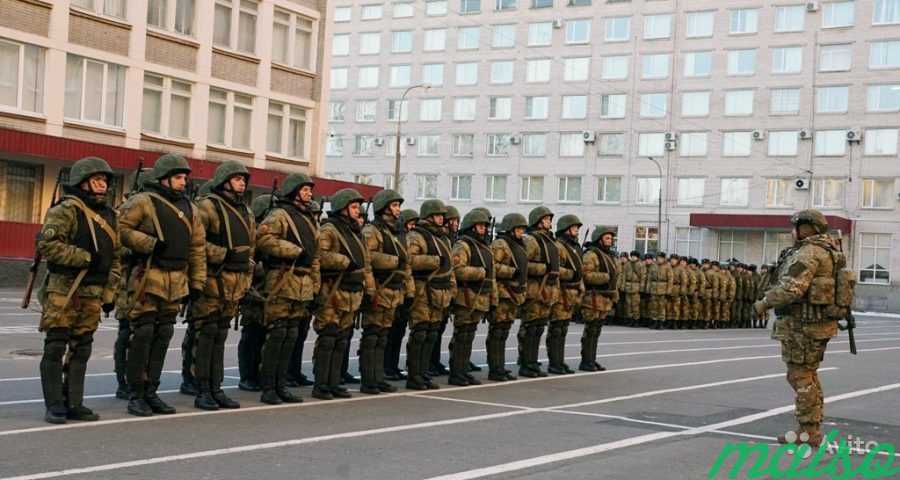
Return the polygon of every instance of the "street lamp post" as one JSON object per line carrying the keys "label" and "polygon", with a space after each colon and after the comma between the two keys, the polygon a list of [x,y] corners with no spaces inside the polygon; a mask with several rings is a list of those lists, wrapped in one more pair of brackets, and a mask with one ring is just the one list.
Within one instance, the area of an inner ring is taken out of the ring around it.
{"label": "street lamp post", "polygon": [[657,242],[658,244],[657,251],[661,251],[661,230],[662,204],[663,178],[661,164],[651,156],[646,157],[651,161],[657,166],[658,170],[659,185],[658,198],[658,210],[657,233]]}
{"label": "street lamp post", "polygon": [[423,88],[427,91],[431,88],[431,84],[426,83],[411,86],[406,89],[401,97],[399,104],[398,111],[396,112],[397,118],[395,154],[394,177],[394,190],[399,191],[401,152],[401,134],[402,116],[405,98],[409,92],[417,88]]}

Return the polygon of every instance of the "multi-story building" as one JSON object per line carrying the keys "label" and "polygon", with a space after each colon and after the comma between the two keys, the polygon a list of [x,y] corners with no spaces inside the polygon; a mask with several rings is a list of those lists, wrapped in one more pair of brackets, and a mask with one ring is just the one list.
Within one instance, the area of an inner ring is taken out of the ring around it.
{"label": "multi-story building", "polygon": [[[180,152],[191,159],[197,179],[209,178],[218,161],[237,160],[252,168],[251,184],[257,191],[270,188],[274,179],[292,171],[315,173],[320,166],[323,111],[322,69],[327,69],[327,55],[321,54],[326,37],[325,0],[0,0],[0,229],[0,258],[29,257],[41,216],[51,202],[56,178],[66,178],[69,165],[82,156],[95,155],[105,158],[120,174],[113,183],[114,198],[121,201],[122,185],[130,182],[140,161],[149,167],[162,151]],[[320,188],[325,195],[341,185],[326,181]]]}
{"label": "multi-story building", "polygon": [[900,124],[900,0],[833,1],[607,0],[446,0],[422,1],[334,0],[326,176],[393,186],[396,131],[401,128],[401,189],[411,205],[434,196],[463,207],[488,206],[497,216],[546,204],[559,213],[578,213],[587,226],[616,225],[620,249],[645,252],[658,249],[701,257],[770,264],[791,241],[788,219],[793,210],[809,207],[821,208],[829,217],[859,275],[861,308],[900,310],[896,275],[900,272],[900,217],[898,213],[898,128]]}

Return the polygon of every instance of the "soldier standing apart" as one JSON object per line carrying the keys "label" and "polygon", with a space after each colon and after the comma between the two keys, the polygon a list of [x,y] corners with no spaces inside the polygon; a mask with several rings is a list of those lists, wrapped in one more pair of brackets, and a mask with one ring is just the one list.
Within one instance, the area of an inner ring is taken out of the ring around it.
{"label": "soldier standing apart", "polygon": [[166,353],[173,334],[176,317],[183,302],[199,299],[207,280],[206,268],[205,233],[200,218],[186,195],[187,182],[191,169],[184,157],[176,154],[164,154],[156,161],[148,179],[144,181],[142,192],[131,197],[122,205],[119,220],[119,232],[123,245],[141,258],[142,262],[131,273],[128,286],[132,307],[128,315],[132,331],[128,354],[127,382],[132,390],[127,412],[137,416],[149,416],[153,414],[174,414],[175,409],[161,400],[157,393]]}
{"label": "soldier standing apart", "polygon": [[120,267],[119,236],[116,230],[116,213],[106,205],[108,184],[114,173],[105,161],[96,157],[87,157],[76,162],[72,167],[60,201],[49,209],[37,241],[37,250],[47,261],[48,274],[39,292],[39,299],[43,309],[39,330],[45,333],[43,356],[40,363],[40,374],[46,410],[45,422],[62,425],[68,420],[97,421],[99,416],[83,405],[85,374],[92,349],[93,335],[99,325],[101,313],[113,311],[115,294],[119,283]]}
{"label": "soldier standing apart", "polygon": [[291,174],[284,180],[275,205],[258,228],[256,246],[262,257],[267,270],[264,283],[266,300],[263,317],[268,332],[263,346],[260,369],[261,401],[268,404],[297,403],[303,400],[287,390],[287,373],[299,326],[320,287],[320,275],[318,245],[318,224],[310,209],[314,185],[310,177],[304,174]]}
{"label": "soldier standing apart", "polygon": [[618,263],[611,249],[615,239],[615,232],[610,229],[596,229],[583,256],[585,293],[581,306],[585,323],[581,344],[581,361],[578,370],[592,372],[606,369],[596,361],[597,345],[605,319],[619,299],[619,293],[616,286],[621,275],[618,269]]}
{"label": "soldier standing apart", "polygon": [[[821,423],[823,419],[824,397],[817,370],[824,356],[828,341],[838,333],[838,319],[844,318],[852,302],[854,282],[851,272],[845,271],[846,259],[837,243],[828,233],[828,223],[823,214],[816,210],[804,210],[791,217],[795,243],[781,258],[775,270],[775,280],[762,299],[753,304],[755,312],[760,316],[774,307],[777,319],[773,337],[781,341],[783,361],[787,364],[787,380],[795,392],[795,414],[800,427],[798,433],[807,433],[809,437],[807,443],[815,449],[822,441]],[[779,436],[779,443],[788,443],[790,439]]]}
{"label": "soldier standing apart", "polygon": [[[388,333],[384,356],[384,379],[396,381],[406,380],[406,375],[399,369],[399,360],[402,341],[408,325],[410,308],[414,300],[414,296],[407,296],[402,304],[396,307],[393,320]],[[402,248],[407,249],[407,235],[416,225],[418,221],[418,212],[412,209],[405,209],[399,214],[397,236]],[[409,280],[412,284],[412,291],[415,292],[415,285],[414,280]],[[409,263],[408,250],[407,251],[407,263]],[[406,270],[411,273],[411,268]]]}
{"label": "soldier standing apart", "polygon": [[556,374],[571,374],[575,373],[565,362],[565,347],[569,324],[576,309],[580,309],[584,293],[583,272],[583,254],[582,247],[579,242],[579,231],[582,225],[578,217],[570,214],[561,216],[557,222],[556,235],[556,246],[560,253],[560,301],[553,305],[546,343],[548,356],[548,372]]}
{"label": "soldier standing apart", "polygon": [[494,262],[498,288],[498,303],[493,315],[489,315],[489,329],[486,342],[489,370],[489,379],[495,381],[508,381],[518,379],[505,366],[506,341],[512,324],[518,316],[519,307],[525,303],[528,277],[528,258],[525,250],[524,237],[527,224],[525,217],[517,213],[509,213],[502,219],[499,229],[499,236],[490,244]]}
{"label": "soldier standing apart", "polygon": [[432,357],[432,349],[437,343],[441,323],[445,317],[446,311],[455,295],[456,285],[452,262],[451,245],[443,224],[447,209],[441,200],[432,199],[424,201],[420,209],[420,219],[418,224],[407,236],[408,252],[415,282],[415,295],[410,310],[410,337],[407,343],[407,388],[415,390],[439,389],[424,372]]}
{"label": "soldier standing apart", "polygon": [[221,408],[239,408],[240,404],[226,396],[221,387],[224,376],[224,352],[231,321],[238,313],[238,304],[248,291],[252,281],[256,228],[255,219],[243,199],[249,180],[249,171],[240,162],[228,161],[219,165],[210,184],[210,193],[198,201],[198,212],[206,233],[207,282],[202,296],[191,303],[191,322],[196,333],[193,349],[194,373],[199,389],[194,406],[204,410],[217,410]]}
{"label": "soldier standing apart", "polygon": [[547,208],[542,206],[534,209],[529,213],[529,230],[525,240],[526,253],[528,257],[528,269],[529,277],[526,302],[523,306],[522,322],[517,335],[519,355],[519,375],[526,377],[544,377],[548,374],[541,370],[538,355],[541,338],[551,315],[552,306],[559,301],[560,293],[559,284],[560,256],[558,248],[550,232],[552,227],[553,213]]}
{"label": "soldier standing apart", "polygon": [[408,298],[412,298],[415,292],[406,245],[401,241],[399,219],[404,198],[394,190],[382,190],[373,197],[375,216],[373,223],[366,225],[362,232],[369,255],[376,286],[376,291],[370,304],[363,306],[363,331],[360,343],[359,360],[361,379],[361,392],[371,394],[396,391],[396,387],[385,382],[385,356],[388,334],[394,321],[396,310]]}
{"label": "soldier standing apart", "polygon": [[[259,252],[255,251],[251,285],[247,293],[240,302],[240,317],[241,335],[237,349],[239,374],[240,378],[238,388],[245,391],[257,392],[261,390],[259,375],[262,348],[266,335],[265,323],[263,319],[265,300],[261,293],[265,276],[264,266]],[[256,223],[261,223],[273,201],[272,195],[265,194],[254,198],[251,204],[251,209]]]}

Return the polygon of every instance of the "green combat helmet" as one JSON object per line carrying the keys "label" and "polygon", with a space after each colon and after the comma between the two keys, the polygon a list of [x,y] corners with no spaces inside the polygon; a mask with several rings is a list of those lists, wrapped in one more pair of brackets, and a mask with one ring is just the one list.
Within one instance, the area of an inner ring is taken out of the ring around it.
{"label": "green combat helmet", "polygon": [[98,157],[85,157],[74,163],[70,171],[67,185],[74,187],[79,185],[95,174],[105,174],[108,180],[115,174],[106,161]]}
{"label": "green combat helmet", "polygon": [[516,228],[527,228],[528,224],[526,218],[522,215],[518,213],[509,213],[504,216],[500,224],[500,231],[505,232],[512,232]]}
{"label": "green combat helmet", "polygon": [[491,220],[493,220],[493,216],[489,209],[488,209],[484,207],[475,207],[469,212],[473,212],[477,211],[482,212],[488,216]]}
{"label": "green combat helmet", "polygon": [[150,173],[152,180],[158,181],[181,173],[190,174],[192,170],[188,162],[181,154],[168,153],[159,157],[156,161]]}
{"label": "green combat helmet", "polygon": [[615,237],[617,232],[613,229],[608,227],[600,227],[602,228],[597,228],[592,232],[591,237],[591,242],[595,243],[600,241],[600,240],[604,235],[609,234]]}
{"label": "green combat helmet", "polygon": [[530,227],[535,227],[544,217],[549,216],[554,216],[553,212],[548,208],[544,206],[540,206],[535,208],[529,213],[528,222]]}
{"label": "green combat helmet", "polygon": [[455,207],[450,205],[446,205],[445,220],[460,219],[461,217],[459,210]]}
{"label": "green combat helmet", "polygon": [[421,219],[426,219],[434,215],[447,215],[448,209],[442,201],[438,199],[430,199],[423,202],[420,208],[419,215]]}
{"label": "green combat helmet", "polygon": [[415,221],[419,219],[419,214],[413,209],[405,209],[400,213],[399,220],[402,226],[411,221]]}
{"label": "green combat helmet", "polygon": [[556,233],[565,232],[571,227],[576,225],[581,226],[584,225],[577,216],[573,214],[568,214],[560,217],[557,223]]}
{"label": "green combat helmet", "polygon": [[389,189],[385,189],[376,193],[372,200],[375,215],[378,214],[388,207],[393,202],[398,201],[402,204],[404,202],[404,198],[396,191]]}
{"label": "green combat helmet", "polygon": [[244,177],[246,181],[249,181],[250,173],[246,166],[239,162],[235,161],[226,161],[218,166],[211,181],[211,190],[219,187],[233,177],[239,175]]}
{"label": "green combat helmet", "polygon": [[803,224],[808,224],[814,227],[817,233],[822,234],[827,233],[828,229],[828,223],[826,218],[820,211],[813,209],[807,209],[796,213],[790,219],[791,223],[796,227]]}
{"label": "green combat helmet", "polygon": [[278,193],[279,197],[290,200],[296,195],[297,190],[304,186],[308,186],[315,187],[315,182],[308,175],[301,173],[295,173],[287,176],[281,186]]}
{"label": "green combat helmet", "polygon": [[461,230],[465,231],[473,227],[478,224],[484,224],[486,225],[490,223],[490,216],[482,210],[473,209],[473,210],[467,213],[464,217],[461,224]]}
{"label": "green combat helmet", "polygon": [[272,199],[272,194],[263,194],[253,199],[251,203],[251,209],[255,218],[259,220],[265,214],[271,203]]}
{"label": "green combat helmet", "polygon": [[343,210],[353,203],[361,203],[365,201],[364,197],[357,191],[351,188],[346,188],[338,191],[330,197],[331,211],[332,214],[339,212]]}

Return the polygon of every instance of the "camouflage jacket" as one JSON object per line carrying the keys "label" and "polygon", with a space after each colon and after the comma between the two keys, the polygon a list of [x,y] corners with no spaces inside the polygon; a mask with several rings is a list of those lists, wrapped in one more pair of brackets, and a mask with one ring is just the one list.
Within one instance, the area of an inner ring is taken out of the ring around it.
{"label": "camouflage jacket", "polygon": [[[416,282],[416,294],[427,294],[431,299],[432,306],[439,308],[447,308],[455,296],[457,287],[455,275],[452,265],[452,247],[443,229],[427,221],[420,221],[418,226],[406,235],[410,265]],[[425,230],[430,233],[431,243],[425,236],[419,229]]]}
{"label": "camouflage jacket", "polygon": [[720,300],[721,278],[716,271],[711,268],[708,268],[702,271],[705,278],[705,294],[704,298],[710,300]]}
{"label": "camouflage jacket", "polygon": [[[248,207],[242,204],[235,206],[226,199],[216,194],[210,194],[197,202],[197,210],[206,233],[207,280],[205,290],[206,295],[215,298],[219,298],[232,302],[239,302],[251,285],[253,273],[253,262],[251,261],[246,272],[236,272],[220,267],[225,261],[229,251],[228,245],[218,245],[210,240],[214,237],[228,238],[226,226],[220,220],[229,218],[227,209],[233,210],[234,214],[243,214],[247,225],[229,225],[227,229],[245,228],[249,243],[248,258],[253,260],[256,240],[256,226],[254,218]],[[225,292],[219,291],[220,285]]]}
{"label": "camouflage jacket", "polygon": [[[318,246],[322,281],[321,294],[332,298],[324,298],[323,302],[331,302],[339,311],[354,311],[359,309],[364,293],[374,298],[376,292],[375,281],[372,273],[368,250],[365,246],[359,226],[353,220],[338,214],[324,221],[319,231]],[[337,290],[350,293],[348,295],[334,295]],[[361,253],[361,259],[356,255]]]}
{"label": "camouflage jacket", "polygon": [[[389,279],[392,284],[402,284],[400,301],[405,297],[413,297],[415,293],[415,284],[412,277],[412,271],[407,248],[405,243],[390,223],[375,220],[377,222],[368,224],[363,228],[362,233],[369,253],[371,265],[379,290],[386,290],[385,283]],[[388,253],[387,246],[391,246],[391,251],[399,254]],[[383,277],[379,272],[383,272],[388,277]],[[405,258],[401,265],[401,255]],[[390,278],[392,274],[395,278]]]}
{"label": "camouflage jacket", "polygon": [[[510,301],[521,306],[526,300],[525,288],[527,284],[527,265],[519,265],[513,252],[510,242],[516,242],[505,235],[501,235],[492,242],[491,249],[495,264],[495,273],[498,283],[499,298]],[[517,248],[524,249],[524,243],[518,242]],[[522,280],[522,285],[517,284]]]}
{"label": "camouflage jacket", "polygon": [[736,300],[737,287],[737,283],[734,275],[729,271],[722,271],[723,276],[726,283],[727,281],[727,291],[723,293],[723,300],[728,302],[732,302]]}
{"label": "camouflage jacket", "polygon": [[[495,263],[489,246],[480,240],[464,234],[455,243],[452,251],[453,267],[457,285],[457,289],[454,301],[455,305],[473,310],[484,312],[497,305],[499,300],[497,288]],[[469,242],[473,243],[485,253],[474,250]],[[482,265],[489,264],[489,270]]]}
{"label": "camouflage jacket", "polygon": [[[295,208],[291,204],[281,203],[280,207],[272,209],[261,223],[257,231],[256,247],[262,257],[267,270],[264,291],[270,301],[278,297],[294,301],[312,301],[319,292],[321,285],[319,253],[317,249],[312,253],[311,258],[303,259],[309,262],[309,267],[287,267],[278,263],[292,262],[296,265],[305,251],[293,239],[300,242],[294,235],[291,225],[292,220],[285,208]],[[313,231],[313,242],[317,248],[319,234],[317,221],[303,209],[298,209]]]}
{"label": "camouflage jacket", "polygon": [[550,245],[555,246],[555,240],[546,232],[540,231],[530,233],[523,238],[528,262],[528,271],[529,275],[527,293],[527,299],[538,301],[550,305],[557,303],[560,295],[559,272],[551,272],[551,259],[542,258],[542,244],[546,247]]}
{"label": "camouflage jacket", "polygon": [[624,291],[627,293],[644,293],[646,276],[646,266],[639,260],[629,260],[623,265]]}
{"label": "camouflage jacket", "polygon": [[[796,312],[784,311],[789,306],[796,305],[809,304],[811,286],[821,279],[822,285],[831,285],[831,294],[833,303],[833,281],[836,265],[831,251],[839,251],[837,244],[827,233],[808,237],[796,243],[792,249],[787,253],[779,263],[775,270],[776,279],[774,284],[764,293],[764,300],[767,306],[776,309],[776,313],[787,314],[796,314]],[[828,289],[824,288],[820,291],[827,297]],[[822,302],[816,302],[823,304],[829,300],[825,297]]]}
{"label": "camouflage jacket", "polygon": [[567,308],[571,308],[576,305],[580,305],[585,290],[584,277],[583,255],[580,246],[569,240],[557,238],[556,242],[560,255],[560,302]]}

